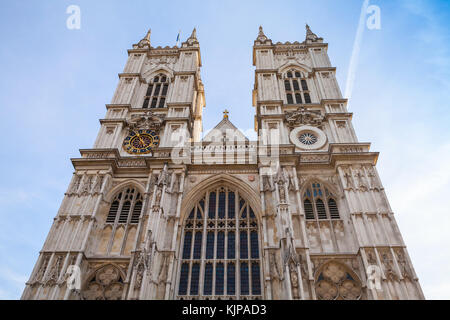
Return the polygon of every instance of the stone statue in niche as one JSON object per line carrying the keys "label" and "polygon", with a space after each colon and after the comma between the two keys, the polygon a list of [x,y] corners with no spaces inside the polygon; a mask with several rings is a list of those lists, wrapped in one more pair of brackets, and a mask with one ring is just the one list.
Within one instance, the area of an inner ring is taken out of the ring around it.
{"label": "stone statue in niche", "polygon": [[397,256],[397,261],[399,265],[400,270],[403,278],[408,279],[412,279],[410,269],[406,260],[402,253],[399,251],[396,252]]}
{"label": "stone statue in niche", "polygon": [[355,176],[357,179],[358,184],[358,188],[359,190],[364,192],[368,190],[367,185],[365,181],[365,179],[364,172],[362,170],[358,170],[355,175]]}
{"label": "stone statue in niche", "polygon": [[354,185],[352,175],[350,169],[349,170],[348,168],[344,170],[344,176],[346,183],[346,188],[349,189],[353,189],[354,187]]}
{"label": "stone statue in niche", "polygon": [[269,175],[264,175],[262,176],[263,186],[263,191],[273,191],[274,189],[274,188]]}
{"label": "stone statue in niche", "polygon": [[394,269],[392,261],[388,253],[383,253],[382,256],[383,263],[385,268],[385,275],[387,279],[397,281],[398,279],[398,277]]}
{"label": "stone statue in niche", "polygon": [[298,278],[297,269],[294,263],[290,263],[290,268],[289,266],[290,272],[290,277],[292,289],[292,295],[293,299],[297,299],[296,300],[300,298],[299,289],[299,283]]}
{"label": "stone statue in niche", "polygon": [[274,279],[278,281],[282,281],[284,278],[284,274],[282,269],[280,266],[275,252],[271,252],[269,255],[270,273],[271,279]]}

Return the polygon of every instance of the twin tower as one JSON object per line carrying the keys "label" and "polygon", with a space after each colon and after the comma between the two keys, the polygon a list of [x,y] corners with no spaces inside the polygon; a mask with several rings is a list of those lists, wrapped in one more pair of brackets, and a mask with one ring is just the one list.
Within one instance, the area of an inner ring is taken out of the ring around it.
{"label": "twin tower", "polygon": [[201,61],[200,48],[195,29],[187,40],[178,47],[152,47],[150,32],[128,51],[128,60],[106,113],[93,148],[80,150],[81,158],[71,159],[75,172],[23,293],[22,299],[289,299],[297,300],[312,299],[424,299],[422,291],[375,167],[379,153],[370,151],[370,144],[358,141],[352,125],[352,113],[347,112],[347,100],[343,98],[327,53],[328,45],[306,25],[306,39],[301,42],[273,43],[260,28],[253,46],[253,64],[256,68],[253,95],[257,141],[251,141],[232,124],[226,111],[221,122],[206,135],[202,135],[202,113],[205,106],[205,95],[200,73]]}

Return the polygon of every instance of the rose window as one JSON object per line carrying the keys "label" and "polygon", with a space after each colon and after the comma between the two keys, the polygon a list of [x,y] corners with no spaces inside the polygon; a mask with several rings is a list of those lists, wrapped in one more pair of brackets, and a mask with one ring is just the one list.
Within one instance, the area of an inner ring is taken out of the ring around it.
{"label": "rose window", "polygon": [[305,145],[311,145],[315,144],[318,140],[318,139],[313,133],[307,132],[306,133],[302,133],[299,138],[300,142]]}

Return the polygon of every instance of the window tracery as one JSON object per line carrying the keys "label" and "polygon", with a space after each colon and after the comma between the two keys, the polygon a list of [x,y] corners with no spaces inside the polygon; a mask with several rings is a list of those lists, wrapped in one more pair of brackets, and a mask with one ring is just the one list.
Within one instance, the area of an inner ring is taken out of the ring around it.
{"label": "window tracery", "polygon": [[305,215],[306,220],[312,220],[317,219],[321,220],[332,219],[340,219],[340,216],[337,204],[334,195],[325,187],[320,183],[314,182],[306,188],[303,196],[303,200]]}
{"label": "window tracery", "polygon": [[188,216],[184,228],[181,249],[181,266],[177,294],[180,299],[256,299],[262,298],[260,250],[257,219],[253,210],[246,200],[237,191],[224,187],[206,191],[204,196],[194,207]]}
{"label": "window tracery", "polygon": [[142,108],[164,108],[169,87],[169,81],[167,76],[161,73],[154,77],[151,81],[147,88],[147,89]]}
{"label": "window tracery", "polygon": [[294,69],[286,72],[284,76],[284,85],[286,94],[286,98],[287,104],[310,104],[311,102],[310,92],[308,86],[305,74],[302,72]]}

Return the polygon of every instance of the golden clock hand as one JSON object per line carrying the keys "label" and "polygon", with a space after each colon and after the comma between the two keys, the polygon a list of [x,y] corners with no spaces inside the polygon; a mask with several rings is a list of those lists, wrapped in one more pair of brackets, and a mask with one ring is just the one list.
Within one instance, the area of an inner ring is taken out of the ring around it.
{"label": "golden clock hand", "polygon": [[140,134],[136,131],[134,131],[134,132],[141,142],[144,147],[145,143],[143,139],[141,138]]}

